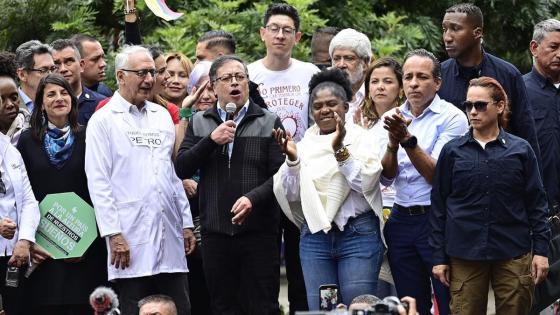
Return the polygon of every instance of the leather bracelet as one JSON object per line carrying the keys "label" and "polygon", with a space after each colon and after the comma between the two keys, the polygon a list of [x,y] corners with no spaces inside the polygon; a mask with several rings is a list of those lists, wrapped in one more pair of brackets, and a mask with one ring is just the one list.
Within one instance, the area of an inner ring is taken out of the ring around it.
{"label": "leather bracelet", "polygon": [[136,12],[136,8],[133,8],[129,9],[124,9],[123,11],[124,15],[136,14],[137,10]]}
{"label": "leather bracelet", "polygon": [[179,112],[179,115],[180,119],[184,119],[182,118],[189,119],[192,115],[192,109],[190,108],[181,108]]}
{"label": "leather bracelet", "polygon": [[399,148],[398,146],[394,147],[392,147],[389,145],[388,144],[386,148],[387,152],[393,153],[397,153]]}

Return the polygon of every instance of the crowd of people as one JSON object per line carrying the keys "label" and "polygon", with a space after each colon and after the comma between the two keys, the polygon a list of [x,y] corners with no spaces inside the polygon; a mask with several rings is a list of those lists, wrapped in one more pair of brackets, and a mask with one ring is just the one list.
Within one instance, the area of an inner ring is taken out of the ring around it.
{"label": "crowd of people", "polygon": [[[289,312],[320,310],[320,286],[336,287],[337,303],[366,309],[378,297],[396,295],[411,306],[407,314],[486,314],[489,285],[494,291],[497,315],[536,314],[560,297],[558,246],[560,187],[560,71],[560,21],[551,18],[535,25],[529,48],[534,68],[523,76],[513,64],[491,54],[483,48],[484,23],[482,11],[473,4],[457,4],[445,10],[442,36],[449,59],[441,63],[432,52],[419,48],[405,54],[402,65],[393,57],[375,58],[369,38],[358,30],[327,27],[313,33],[311,63],[292,58],[292,51],[301,39],[300,16],[295,8],[282,2],[268,6],[259,32],[267,54],[249,64],[235,55],[237,42],[231,33],[213,29],[199,37],[194,63],[181,52],[164,52],[156,46],[143,45],[133,0],[125,6],[125,43],[114,59],[117,91],[105,85],[107,61],[100,41],[83,33],[47,44],[34,39],[21,44],[14,53],[0,52],[0,292],[7,315],[50,314],[89,315],[88,295],[98,286],[110,285],[119,295],[121,314],[218,314],[280,314],[279,295],[281,257],[285,262],[288,285]],[[73,192],[94,208],[99,236],[81,258],[57,259],[34,242],[40,219],[39,203],[49,194]],[[15,269],[19,282],[17,286],[3,282]]]}

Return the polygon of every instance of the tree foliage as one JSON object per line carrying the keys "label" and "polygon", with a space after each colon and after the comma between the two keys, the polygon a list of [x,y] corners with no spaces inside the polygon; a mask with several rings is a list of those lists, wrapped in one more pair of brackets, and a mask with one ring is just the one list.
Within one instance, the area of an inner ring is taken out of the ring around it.
{"label": "tree foliage", "polygon": [[[442,59],[446,58],[441,41],[441,21],[446,8],[454,4],[457,0],[419,1],[397,0],[287,0],[286,2],[297,8],[301,16],[303,37],[293,53],[296,58],[306,60],[310,57],[310,39],[314,30],[325,25],[343,28],[352,27],[365,33],[370,37],[376,57],[390,55],[401,59],[408,50],[421,47],[434,51]],[[0,21],[0,50],[13,50],[22,42],[33,39],[49,42],[57,38],[68,37],[75,33],[86,33],[98,37],[108,52],[118,48],[124,26],[124,19],[122,15],[123,0],[0,0],[0,7],[3,11]],[[271,0],[167,0],[168,5],[175,10],[186,14],[177,21],[166,22],[154,16],[146,7],[142,0],[137,0],[137,7],[141,18],[140,23],[145,43],[156,44],[168,51],[180,51],[193,58],[197,40],[203,32],[214,29],[222,29],[233,33],[238,41],[238,54],[250,62],[265,55],[265,47],[260,38],[259,28],[263,26],[262,15]],[[560,0],[474,0],[485,14],[485,29],[484,44],[487,50],[514,63],[523,71],[528,71],[531,61],[527,49],[535,22],[560,14]]]}

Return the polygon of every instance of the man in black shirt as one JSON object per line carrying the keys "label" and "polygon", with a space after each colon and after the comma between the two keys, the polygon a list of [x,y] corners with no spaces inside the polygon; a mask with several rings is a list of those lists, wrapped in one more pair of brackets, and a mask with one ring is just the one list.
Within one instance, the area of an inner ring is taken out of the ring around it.
{"label": "man in black shirt", "polygon": [[464,110],[461,104],[465,99],[470,79],[486,76],[496,79],[504,88],[510,102],[510,132],[528,141],[535,152],[538,160],[540,161],[540,153],[537,141],[533,117],[529,107],[526,90],[519,70],[511,64],[486,52],[482,47],[483,31],[483,16],[480,8],[472,4],[465,3],[455,5],[447,9],[442,22],[443,34],[443,39],[449,59],[442,63],[442,84],[438,93],[441,98],[452,103],[459,108]]}
{"label": "man in black shirt", "polygon": [[[535,121],[535,125],[541,151],[543,182],[547,192],[551,215],[558,215],[558,209],[560,201],[560,188],[558,184],[560,179],[560,162],[556,157],[560,149],[560,21],[553,19],[548,19],[535,25],[530,48],[534,63],[532,70],[523,76]],[[544,283],[536,288],[532,314],[536,314],[545,307],[557,299],[560,294],[560,286],[557,280],[560,272],[560,264],[554,264],[559,258],[556,244],[560,242],[559,236],[555,234],[549,252],[549,257],[551,266],[549,275]],[[558,234],[558,225],[552,229]],[[559,220],[551,220],[552,224]]]}

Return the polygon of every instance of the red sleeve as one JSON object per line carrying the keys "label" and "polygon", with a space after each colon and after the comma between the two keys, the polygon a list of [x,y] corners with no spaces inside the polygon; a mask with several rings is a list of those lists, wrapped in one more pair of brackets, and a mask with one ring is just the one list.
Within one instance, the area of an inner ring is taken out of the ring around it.
{"label": "red sleeve", "polygon": [[172,103],[167,103],[167,109],[171,116],[174,124],[178,124],[179,122],[179,110],[178,106]]}
{"label": "red sleeve", "polygon": [[110,98],[107,98],[99,102],[95,109],[96,112],[98,110],[107,104],[110,100],[112,98],[108,97]]}

